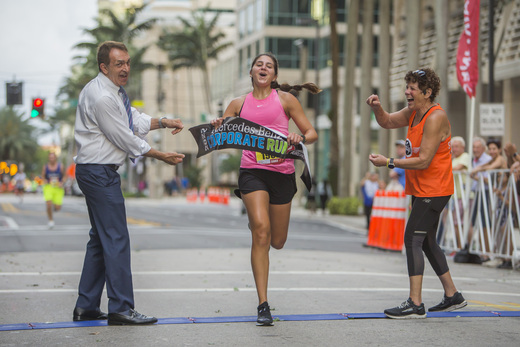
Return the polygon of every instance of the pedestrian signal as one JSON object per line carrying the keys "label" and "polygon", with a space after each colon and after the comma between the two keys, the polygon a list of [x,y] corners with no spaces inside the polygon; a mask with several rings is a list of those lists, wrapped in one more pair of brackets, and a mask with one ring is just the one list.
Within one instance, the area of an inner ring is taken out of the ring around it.
{"label": "pedestrian signal", "polygon": [[7,82],[6,85],[6,97],[7,105],[18,105],[22,104],[22,91],[23,83],[21,82]]}
{"label": "pedestrian signal", "polygon": [[40,98],[34,98],[33,101],[32,106],[31,117],[34,118],[39,117],[44,118],[44,100]]}

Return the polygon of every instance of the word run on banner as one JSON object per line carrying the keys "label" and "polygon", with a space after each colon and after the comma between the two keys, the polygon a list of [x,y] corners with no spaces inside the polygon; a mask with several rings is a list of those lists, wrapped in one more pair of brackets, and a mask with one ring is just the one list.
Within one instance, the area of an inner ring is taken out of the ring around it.
{"label": "word run on banner", "polygon": [[210,124],[202,124],[189,129],[193,136],[198,146],[197,158],[216,150],[232,148],[248,150],[264,154],[259,161],[265,160],[274,163],[288,159],[293,159],[302,160],[305,165],[301,178],[310,192],[311,186],[311,176],[307,150],[303,142],[296,145],[288,145],[286,136],[278,132],[240,117],[227,117],[221,126],[217,128]]}

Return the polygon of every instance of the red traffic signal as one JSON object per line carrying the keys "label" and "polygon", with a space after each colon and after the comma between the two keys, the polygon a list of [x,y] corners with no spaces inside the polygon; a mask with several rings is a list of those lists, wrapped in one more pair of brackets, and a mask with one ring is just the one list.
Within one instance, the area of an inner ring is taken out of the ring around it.
{"label": "red traffic signal", "polygon": [[40,98],[34,98],[33,101],[32,106],[31,117],[34,118],[39,117],[43,118],[44,116],[44,100]]}

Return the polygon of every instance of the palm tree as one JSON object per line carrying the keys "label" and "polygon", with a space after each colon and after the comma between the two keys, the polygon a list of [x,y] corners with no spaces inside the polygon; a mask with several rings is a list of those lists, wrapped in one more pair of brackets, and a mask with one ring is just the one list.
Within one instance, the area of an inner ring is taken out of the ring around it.
{"label": "palm tree", "polygon": [[104,10],[101,17],[97,17],[98,26],[91,29],[84,29],[84,33],[89,35],[94,39],[91,41],[78,43],[73,48],[86,49],[88,53],[86,56],[77,56],[75,58],[82,62],[83,67],[79,78],[83,85],[91,79],[95,77],[98,72],[97,57],[97,48],[100,43],[109,40],[123,42],[127,47],[132,60],[132,76],[126,89],[130,99],[141,98],[141,73],[145,70],[154,67],[154,64],[143,62],[143,55],[150,46],[136,47],[132,42],[139,34],[152,28],[158,19],[154,18],[150,19],[137,24],[137,16],[145,9],[146,5],[139,7],[131,7],[125,10],[124,15],[120,18],[110,9]]}
{"label": "palm tree", "polygon": [[80,54],[74,57],[76,64],[72,66],[70,76],[66,78],[57,95],[59,105],[54,114],[47,119],[53,129],[64,123],[73,126],[74,124],[78,96],[84,86],[98,74],[97,55],[97,49],[100,43],[109,40],[125,42],[132,60],[132,77],[126,89],[131,99],[141,98],[141,73],[146,69],[154,67],[154,64],[143,62],[143,56],[149,46],[136,48],[132,42],[135,37],[142,32],[150,29],[158,19],[153,18],[140,23],[136,23],[138,15],[146,6],[136,8],[132,7],[127,9],[121,18],[117,17],[111,10],[104,10],[96,20],[98,25],[93,28],[85,28],[83,32],[92,37],[91,41],[80,42],[73,48],[86,50],[85,54]]}
{"label": "palm tree", "polygon": [[[134,38],[142,32],[150,29],[158,19],[153,18],[137,24],[137,18],[146,6],[128,8],[121,17],[116,16],[112,10],[104,10],[96,20],[98,24],[93,28],[86,28],[82,31],[91,37],[91,41],[77,43],[73,48],[86,51],[74,57],[76,64],[72,66],[70,75],[59,89],[57,97],[59,101],[54,115],[48,117],[48,121],[52,128],[56,129],[62,124],[74,126],[78,96],[85,85],[97,75],[99,71],[97,61],[97,47],[103,42],[109,40],[123,42],[127,47],[132,60],[132,74],[126,89],[130,99],[139,99],[141,95],[141,74],[146,69],[154,67],[154,64],[143,62],[143,55],[150,46],[136,47],[133,43]],[[71,138],[64,141],[70,145],[69,152],[74,153],[75,142]]]}
{"label": "palm tree", "polygon": [[198,68],[202,71],[204,79],[209,82],[204,83],[207,111],[212,115],[210,86],[209,81],[208,64],[211,59],[216,59],[219,53],[231,45],[231,42],[219,43],[226,35],[223,33],[215,30],[220,13],[216,13],[209,21],[205,20],[209,11],[208,7],[197,11],[193,11],[191,21],[179,16],[178,18],[184,26],[180,29],[165,29],[158,41],[158,46],[168,53],[168,57],[171,63],[171,69],[176,70],[182,68]]}
{"label": "palm tree", "polygon": [[39,146],[36,140],[35,132],[36,128],[30,124],[28,119],[22,119],[23,114],[17,112],[11,107],[3,107],[0,111],[0,124],[3,124],[0,128],[0,158],[5,161],[10,160],[27,163],[32,162],[35,154]]}

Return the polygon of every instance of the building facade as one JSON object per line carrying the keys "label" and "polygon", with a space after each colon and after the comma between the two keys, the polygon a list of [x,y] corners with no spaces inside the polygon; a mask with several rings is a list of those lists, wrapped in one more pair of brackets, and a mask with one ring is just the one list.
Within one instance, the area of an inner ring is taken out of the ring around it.
{"label": "building facade", "polygon": [[[438,100],[448,112],[453,134],[467,137],[469,133],[469,101],[456,79],[455,60],[459,37],[463,28],[464,0],[393,0],[383,4],[383,0],[339,0],[336,4],[338,43],[340,47],[338,125],[339,144],[350,141],[351,152],[340,149],[340,160],[361,164],[351,166],[348,175],[340,170],[340,178],[349,176],[349,194],[355,194],[355,186],[368,166],[365,142],[369,142],[368,150],[392,156],[395,139],[405,136],[404,131],[389,131],[380,129],[373,121],[369,127],[363,128],[366,95],[362,95],[366,90],[388,95],[389,108],[395,110],[404,107],[404,76],[406,71],[428,66],[434,68],[441,77],[443,88]],[[210,81],[204,81],[199,71],[183,69],[172,71],[168,68],[167,54],[155,47],[149,50],[148,58],[162,68],[155,71],[147,71],[143,79],[144,110],[152,115],[165,114],[181,118],[187,127],[205,122],[219,114],[233,98],[251,91],[249,69],[254,57],[261,52],[273,52],[280,63],[279,81],[293,84],[308,81],[315,82],[324,90],[318,98],[303,92],[299,97],[306,114],[319,130],[320,138],[316,151],[311,147],[311,165],[313,174],[320,179],[327,177],[330,159],[330,122],[327,116],[331,107],[332,70],[330,14],[328,0],[238,0],[218,2],[210,7],[223,13],[219,27],[234,44],[210,65]],[[477,109],[474,134],[480,134],[479,103],[495,102],[505,104],[504,133],[498,136],[505,142],[520,144],[518,133],[520,121],[513,113],[519,106],[520,79],[520,0],[481,0],[480,39],[480,77],[477,89]],[[218,184],[221,178],[218,172],[219,157],[229,153],[217,153],[197,159],[195,144],[186,130],[180,136],[172,137],[165,133],[157,141],[163,150],[170,149],[187,154],[186,163],[177,168],[163,168],[150,174],[165,181],[169,176],[182,175],[182,168],[188,165],[204,166],[205,184]],[[157,27],[143,38],[143,42],[154,43],[163,27],[179,25],[175,18],[207,5],[198,1],[150,1],[147,16],[160,18]],[[360,8],[358,19],[356,47],[345,47],[348,30],[348,9],[352,1],[357,1]],[[489,56],[490,9],[493,13],[494,80],[491,84],[494,96],[489,101],[490,61]],[[212,110],[205,109],[202,94],[204,83],[211,84]],[[345,71],[346,54],[355,54],[355,71]],[[370,18],[372,24],[372,39],[365,39],[364,23]],[[351,95],[344,95],[346,76],[350,76],[354,87]],[[362,72],[363,62],[368,60],[371,67],[368,78]],[[364,11],[371,1],[375,10],[367,15]],[[346,98],[351,98],[352,110],[344,109]],[[367,58],[362,51],[370,44],[372,54]],[[345,117],[348,111],[353,117]]]}

